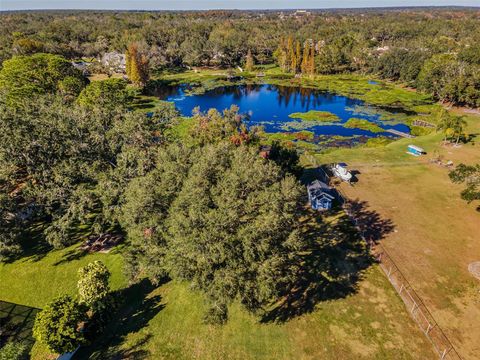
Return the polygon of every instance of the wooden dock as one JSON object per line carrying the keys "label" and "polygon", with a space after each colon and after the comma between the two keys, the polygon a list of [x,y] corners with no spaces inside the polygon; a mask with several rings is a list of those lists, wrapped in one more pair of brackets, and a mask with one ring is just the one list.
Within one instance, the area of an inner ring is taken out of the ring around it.
{"label": "wooden dock", "polygon": [[408,138],[415,138],[415,136],[410,134],[393,129],[387,129],[385,131],[401,137]]}

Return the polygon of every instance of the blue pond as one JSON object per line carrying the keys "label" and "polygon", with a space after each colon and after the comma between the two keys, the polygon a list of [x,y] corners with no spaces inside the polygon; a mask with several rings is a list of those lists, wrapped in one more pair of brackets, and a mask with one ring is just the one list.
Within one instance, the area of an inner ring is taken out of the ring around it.
{"label": "blue pond", "polygon": [[[389,132],[375,133],[366,130],[345,128],[341,125],[353,117],[366,119],[375,123],[384,129],[393,129],[409,133],[408,126],[394,122],[395,113],[367,105],[360,100],[304,88],[269,85],[240,85],[217,88],[198,95],[187,95],[187,86],[167,87],[163,86],[156,89],[154,94],[161,99],[174,102],[181,113],[186,116],[190,116],[194,108],[199,107],[201,111],[206,111],[211,108],[221,111],[233,105],[238,106],[240,113],[247,115],[245,121],[249,126],[260,125],[264,127],[266,132],[290,132],[304,130],[312,131],[316,136],[331,135],[351,137],[356,136],[374,137],[383,136],[394,136]],[[290,118],[289,115],[296,112],[306,112],[310,110],[315,110],[331,112],[339,117],[342,121],[326,124],[313,121],[303,121]]]}

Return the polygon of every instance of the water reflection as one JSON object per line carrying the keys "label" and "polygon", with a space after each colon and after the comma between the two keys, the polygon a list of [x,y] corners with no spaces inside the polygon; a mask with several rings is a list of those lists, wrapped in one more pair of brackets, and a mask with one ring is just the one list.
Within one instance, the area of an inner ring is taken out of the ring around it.
{"label": "water reflection", "polygon": [[[249,125],[261,125],[269,132],[283,132],[291,126],[290,132],[304,129],[314,132],[316,136],[322,135],[361,136],[370,137],[392,135],[388,133],[372,133],[366,130],[345,128],[341,125],[353,117],[365,119],[375,122],[384,129],[394,129],[405,132],[409,132],[409,128],[403,124],[383,122],[381,118],[395,117],[394,113],[379,109],[364,103],[363,101],[316,90],[309,88],[291,87],[272,85],[258,85],[253,84],[233,86],[219,87],[201,94],[193,95],[188,95],[190,89],[187,85],[177,86],[159,86],[151,90],[151,94],[157,96],[162,100],[173,101],[182,114],[187,116],[191,114],[193,109],[197,107],[204,111],[214,107],[220,111],[236,104],[242,113],[247,115]],[[330,112],[338,116],[341,121],[331,124],[324,124],[313,121],[300,121],[288,116],[296,112],[306,112],[312,110],[317,110]],[[354,110],[359,107],[373,110],[358,112]]]}

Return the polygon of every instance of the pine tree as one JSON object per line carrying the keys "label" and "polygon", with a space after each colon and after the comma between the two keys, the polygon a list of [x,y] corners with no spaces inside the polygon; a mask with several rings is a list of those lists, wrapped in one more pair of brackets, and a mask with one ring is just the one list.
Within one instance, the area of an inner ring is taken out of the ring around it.
{"label": "pine tree", "polygon": [[254,66],[254,61],[253,57],[251,53],[251,52],[250,48],[247,53],[246,59],[246,63],[245,67],[246,71],[252,71]]}
{"label": "pine tree", "polygon": [[302,74],[307,74],[309,71],[310,51],[310,45],[307,41],[304,46],[302,59],[301,66],[301,70]]}
{"label": "pine tree", "polygon": [[295,58],[295,62],[294,73],[297,73],[299,70],[301,63],[301,59],[302,55],[301,50],[301,46],[300,42],[297,41],[296,44]]}
{"label": "pine tree", "polygon": [[286,67],[289,72],[294,71],[295,67],[296,67],[295,60],[295,55],[292,36],[290,36],[287,41],[286,58],[287,59],[286,63]]}
{"label": "pine tree", "polygon": [[313,76],[315,72],[315,46],[313,43],[310,47],[310,52],[308,61],[307,66],[308,70],[306,71],[312,76]]}

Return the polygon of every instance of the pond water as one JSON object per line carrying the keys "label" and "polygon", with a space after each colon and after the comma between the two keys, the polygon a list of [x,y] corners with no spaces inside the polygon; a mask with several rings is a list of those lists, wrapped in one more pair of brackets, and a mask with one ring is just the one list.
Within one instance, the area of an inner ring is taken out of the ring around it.
{"label": "pond water", "polygon": [[[245,122],[249,125],[262,125],[267,132],[291,132],[305,130],[313,132],[316,136],[331,135],[350,137],[355,136],[371,137],[386,136],[395,137],[391,133],[385,132],[374,133],[366,130],[346,128],[341,126],[351,118],[365,119],[375,123],[383,129],[393,129],[409,133],[409,126],[394,121],[396,114],[367,104],[360,100],[304,88],[269,85],[239,85],[237,86],[220,87],[201,94],[189,95],[187,86],[163,87],[156,88],[154,94],[163,100],[174,102],[181,113],[186,116],[190,116],[195,107],[200,107],[200,111],[206,111],[211,108],[221,111],[233,105],[239,106],[239,112],[246,115]],[[336,115],[341,121],[329,123],[324,123],[317,121],[304,121],[288,117],[293,113],[310,111],[311,110],[326,111]]]}

